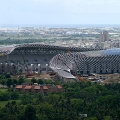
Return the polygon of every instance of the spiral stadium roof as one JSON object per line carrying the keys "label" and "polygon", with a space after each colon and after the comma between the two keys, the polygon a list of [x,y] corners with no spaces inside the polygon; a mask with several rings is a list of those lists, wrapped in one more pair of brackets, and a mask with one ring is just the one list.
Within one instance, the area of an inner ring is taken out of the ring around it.
{"label": "spiral stadium roof", "polygon": [[59,76],[67,78],[74,78],[76,77],[72,75],[70,71],[79,71],[81,73],[109,73],[120,72],[120,48],[115,48],[111,49],[95,51],[79,52],[68,53],[60,54],[59,54],[52,58],[52,60],[50,62],[50,68],[58,74]]}

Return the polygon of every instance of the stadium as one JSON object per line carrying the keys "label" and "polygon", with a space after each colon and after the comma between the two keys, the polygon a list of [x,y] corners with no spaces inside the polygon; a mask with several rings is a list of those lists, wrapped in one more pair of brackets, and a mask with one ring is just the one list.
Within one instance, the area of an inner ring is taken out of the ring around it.
{"label": "stadium", "polygon": [[119,73],[120,71],[120,48],[112,48],[114,49],[109,49],[96,51],[78,52],[71,52],[69,53],[59,54],[52,58],[52,60],[50,62],[50,68],[60,76],[64,78],[75,78],[75,73],[78,74],[91,74],[95,73],[100,74],[106,74]]}
{"label": "stadium", "polygon": [[[24,73],[30,75],[30,74],[35,72],[39,74],[43,71],[45,71],[47,72],[49,68],[49,63],[52,58],[56,55],[59,54],[63,54],[68,52],[69,49],[71,52],[75,52],[92,51],[97,49],[87,48],[69,47],[58,46],[48,45],[36,43],[34,44],[28,44],[10,45],[4,45],[0,47],[0,73],[5,73],[16,74],[16,72]],[[57,65],[57,62],[56,63]]]}

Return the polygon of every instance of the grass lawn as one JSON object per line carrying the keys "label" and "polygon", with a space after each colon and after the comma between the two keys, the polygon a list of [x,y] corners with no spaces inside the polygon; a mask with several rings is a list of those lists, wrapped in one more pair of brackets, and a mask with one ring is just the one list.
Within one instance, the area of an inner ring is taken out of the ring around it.
{"label": "grass lawn", "polygon": [[0,88],[0,92],[5,92],[9,89],[2,88]]}
{"label": "grass lawn", "polygon": [[[12,101],[14,100],[10,100],[8,101],[0,101],[0,107],[4,107],[7,103]],[[16,103],[20,103],[22,101],[20,100],[16,100],[15,99]]]}

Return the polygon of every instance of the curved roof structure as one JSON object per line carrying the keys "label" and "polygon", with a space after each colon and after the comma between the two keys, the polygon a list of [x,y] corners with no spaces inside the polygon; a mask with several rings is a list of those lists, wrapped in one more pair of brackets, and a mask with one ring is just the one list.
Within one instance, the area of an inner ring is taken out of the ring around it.
{"label": "curved roof structure", "polygon": [[10,46],[1,46],[0,49],[0,54],[10,54],[16,47],[12,45],[8,45]]}
{"label": "curved roof structure", "polygon": [[[39,53],[40,51],[43,52],[44,51],[45,53],[45,51],[49,53],[63,53],[67,52],[68,48],[71,52],[80,52],[85,51],[98,50],[96,49],[90,48],[86,48],[72,47],[66,47],[58,46],[48,45],[36,43],[34,44],[26,44],[12,45],[6,45],[0,46],[0,54],[9,54],[13,52],[14,50],[18,51],[16,50],[22,50],[29,49],[28,53],[29,51],[30,53],[31,48],[33,50],[34,48],[37,52],[39,48]],[[21,51],[24,52],[26,51]]]}
{"label": "curved roof structure", "polygon": [[93,57],[97,56],[101,56],[114,55],[120,55],[120,48],[113,48],[111,49],[101,50],[97,51],[93,51],[81,52],[81,54],[85,54],[85,56],[89,56]]}
{"label": "curved roof structure", "polygon": [[[111,49],[95,51],[81,52],[77,52],[69,53],[59,54],[52,58],[52,60],[50,62],[50,68],[58,74],[59,76],[67,78],[75,78],[70,72],[71,70],[75,70],[78,69],[76,70],[84,69],[84,66],[87,72],[87,67],[89,67],[95,64],[98,66],[98,64],[102,64],[102,66],[104,67],[103,64],[102,63],[104,62],[106,65],[105,67],[108,67],[109,65],[106,64],[105,61],[114,61],[115,58],[113,59],[114,56],[120,56],[120,48],[115,48]],[[111,63],[112,67],[111,69],[113,69],[113,63]],[[61,70],[63,73],[65,74],[61,74]],[[96,68],[92,67],[90,67],[94,69]],[[100,59],[100,57],[102,58],[104,59]],[[99,69],[101,68],[100,66]],[[111,56],[111,60],[110,58]]]}

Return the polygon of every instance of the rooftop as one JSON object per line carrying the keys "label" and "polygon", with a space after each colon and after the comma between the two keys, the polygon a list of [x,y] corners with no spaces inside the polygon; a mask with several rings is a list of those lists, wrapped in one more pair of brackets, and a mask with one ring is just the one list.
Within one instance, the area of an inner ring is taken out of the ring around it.
{"label": "rooftop", "polygon": [[22,89],[22,85],[18,85],[14,88],[18,89]]}
{"label": "rooftop", "polygon": [[57,86],[59,90],[60,89],[63,87],[60,85]]}
{"label": "rooftop", "polygon": [[40,86],[35,86],[34,88],[35,90],[39,90],[40,88]]}
{"label": "rooftop", "polygon": [[31,89],[32,86],[27,86],[23,89]]}
{"label": "rooftop", "polygon": [[43,86],[43,89],[48,89],[48,87],[47,86]]}

